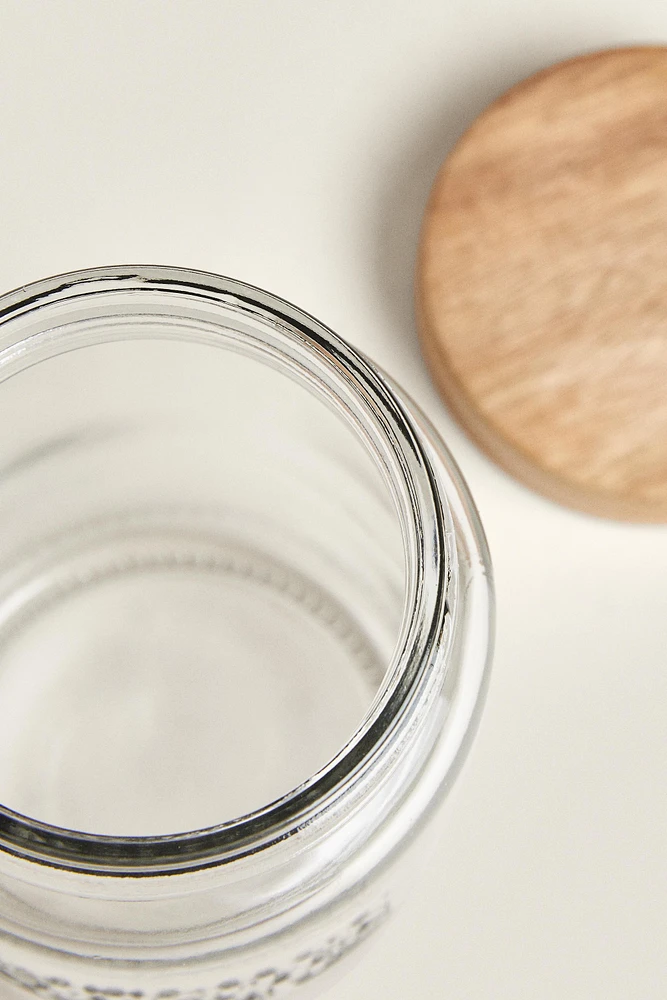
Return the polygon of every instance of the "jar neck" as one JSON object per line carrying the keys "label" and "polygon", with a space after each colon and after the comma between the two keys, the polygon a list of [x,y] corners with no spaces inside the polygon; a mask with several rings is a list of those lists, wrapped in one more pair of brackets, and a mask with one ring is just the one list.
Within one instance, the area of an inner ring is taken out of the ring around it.
{"label": "jar neck", "polygon": [[[294,852],[311,854],[317,883],[317,848],[324,838],[340,842],[339,859],[354,857],[372,832],[381,830],[402,800],[411,795],[440,738],[452,705],[445,692],[458,630],[460,559],[456,537],[468,530],[474,549],[479,528],[470,526],[472,505],[450,475],[451,459],[439,454],[401,394],[364,358],[314,319],[282,300],[247,285],[203,273],[165,268],[117,268],[79,272],[29,286],[0,299],[0,380],[32,364],[78,347],[131,337],[182,336],[217,345],[262,359],[305,385],[352,426],[376,462],[393,497],[403,530],[407,575],[407,597],[399,641],[381,689],[355,736],[323,770],[281,800],[240,820],[183,835],[121,838],[79,833],[37,822],[0,807],[0,869],[41,884],[66,871],[69,878],[97,879],[115,895],[114,880],[150,881],[150,889],[136,888],[138,895],[173,891],[175,876],[196,887],[201,877],[235,881],[269,865],[279,880],[289,871]],[[448,497],[450,487],[461,499],[461,524],[455,524]],[[459,748],[465,741],[465,731],[459,732]]]}

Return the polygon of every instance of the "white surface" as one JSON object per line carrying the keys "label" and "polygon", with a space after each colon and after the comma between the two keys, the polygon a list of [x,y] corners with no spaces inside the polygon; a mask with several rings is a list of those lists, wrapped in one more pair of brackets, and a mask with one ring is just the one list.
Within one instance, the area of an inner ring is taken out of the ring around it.
{"label": "white surface", "polygon": [[415,886],[415,898],[353,972],[328,994],[334,1000],[404,1000],[408,998],[657,1000],[667,995],[667,828],[665,720],[667,705],[667,529],[622,526],[588,519],[543,502],[497,472],[453,426],[427,378],[415,339],[411,307],[411,276],[419,217],[435,170],[460,130],[496,95],[526,74],[560,58],[596,47],[667,39],[667,6],[648,0],[383,0],[199,2],[141,0],[101,3],[4,0],[0,12],[0,284],[3,290],[55,272],[98,264],[148,262],[199,267],[239,277],[283,295],[318,316],[385,366],[423,405],[455,452],[478,500],[495,560],[499,616],[497,655],[489,700],[476,748],[441,819],[439,847],[432,874]]}

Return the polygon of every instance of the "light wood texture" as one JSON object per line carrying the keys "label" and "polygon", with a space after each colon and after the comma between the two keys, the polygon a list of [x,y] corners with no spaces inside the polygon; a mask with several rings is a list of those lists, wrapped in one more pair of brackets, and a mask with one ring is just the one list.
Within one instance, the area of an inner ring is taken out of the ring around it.
{"label": "light wood texture", "polygon": [[557,500],[597,514],[634,520],[667,521],[667,48],[647,47],[606,51],[559,64],[518,85],[486,110],[461,139],[438,174],[425,214],[417,269],[417,313],[424,352],[439,388],[463,424],[493,458],[532,487]]}

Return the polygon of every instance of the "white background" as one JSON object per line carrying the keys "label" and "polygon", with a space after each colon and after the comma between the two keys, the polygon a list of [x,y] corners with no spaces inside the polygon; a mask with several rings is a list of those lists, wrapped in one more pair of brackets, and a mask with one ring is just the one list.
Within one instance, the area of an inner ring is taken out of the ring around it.
{"label": "white background", "polygon": [[3,0],[0,6],[0,290],[72,268],[119,263],[163,263],[213,270],[263,286],[307,309],[375,358],[416,397],[436,423],[464,469],[486,524],[495,562],[499,619],[494,678],[478,742],[439,823],[439,846],[431,873],[415,885],[413,900],[354,970],[327,995],[333,1000],[523,1000],[656,1000],[667,996],[667,748],[667,530],[601,522],[560,509],[518,487],[483,458],[452,423],[427,377],[416,342],[411,303],[412,269],[420,216],[435,170],[460,132],[487,103],[520,78],[568,55],[616,44],[667,40],[667,5],[661,0],[304,0],[49,2]]}

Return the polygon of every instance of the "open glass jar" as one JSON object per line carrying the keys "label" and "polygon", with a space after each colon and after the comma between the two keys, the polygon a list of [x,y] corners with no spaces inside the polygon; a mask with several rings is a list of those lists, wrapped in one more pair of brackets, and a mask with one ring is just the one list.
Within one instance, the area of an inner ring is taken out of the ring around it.
{"label": "open glass jar", "polygon": [[0,299],[0,635],[0,974],[50,1000],[254,1000],[313,990],[386,919],[410,876],[415,835],[453,782],[475,730],[488,673],[491,609],[488,557],[477,514],[452,459],[422,415],[389,378],[317,321],[280,299],[244,284],[204,273],[160,267],[120,267],[79,272],[27,286]]}

